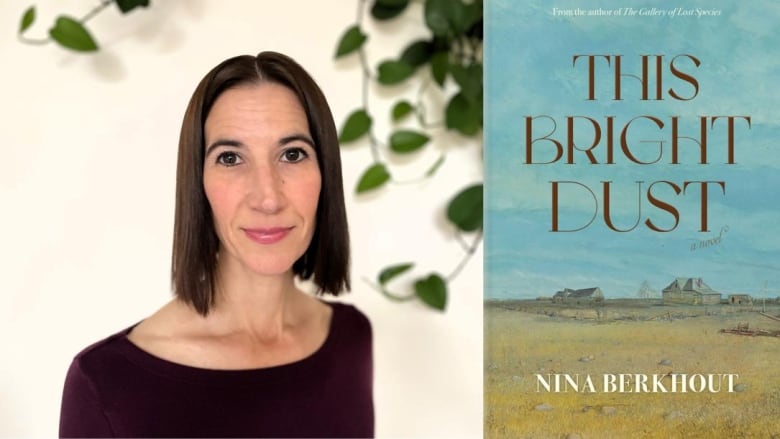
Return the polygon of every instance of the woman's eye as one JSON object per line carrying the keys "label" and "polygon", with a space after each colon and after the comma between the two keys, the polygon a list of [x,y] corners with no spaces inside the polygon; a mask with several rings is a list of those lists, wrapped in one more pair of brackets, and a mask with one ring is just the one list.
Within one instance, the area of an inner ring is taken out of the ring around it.
{"label": "woman's eye", "polygon": [[234,152],[227,151],[219,154],[217,158],[217,163],[222,165],[229,166],[234,166],[241,163],[241,159],[240,159],[239,155]]}
{"label": "woman's eye", "polygon": [[308,156],[306,152],[301,148],[291,148],[284,151],[282,156],[282,160],[286,162],[290,162],[294,163],[299,162],[303,160]]}

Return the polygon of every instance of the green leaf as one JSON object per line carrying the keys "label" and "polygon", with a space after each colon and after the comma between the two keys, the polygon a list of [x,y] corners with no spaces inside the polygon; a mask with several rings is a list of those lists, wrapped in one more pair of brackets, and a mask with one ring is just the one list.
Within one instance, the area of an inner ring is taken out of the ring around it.
{"label": "green leaf", "polygon": [[401,82],[406,79],[414,73],[414,69],[408,64],[402,61],[383,61],[378,67],[378,80],[381,84],[388,85],[393,85]]}
{"label": "green leaf", "polygon": [[454,129],[465,135],[471,136],[476,134],[482,126],[482,95],[479,96],[476,102],[472,102],[461,93],[457,93],[449,101],[445,110],[445,124],[448,129]]}
{"label": "green leaf", "polygon": [[347,143],[355,140],[366,134],[369,130],[372,124],[372,119],[365,110],[359,109],[350,114],[341,130],[339,139],[340,143]]}
{"label": "green leaf", "polygon": [[466,98],[472,103],[478,102],[483,91],[483,74],[482,65],[479,63],[475,63],[466,67],[458,65],[450,65],[450,71],[455,82],[461,87],[461,91]]}
{"label": "green leaf", "polygon": [[424,10],[426,24],[435,36],[440,37],[447,36],[451,38],[456,38],[467,35],[473,26],[482,19],[483,14],[481,1],[477,1],[467,4],[460,0],[426,0]]}
{"label": "green leaf", "polygon": [[36,12],[34,4],[28,8],[23,15],[20,24],[18,33],[20,34],[24,32],[34,23],[36,16]]}
{"label": "green leaf", "polygon": [[426,278],[422,278],[414,283],[415,294],[426,304],[431,307],[442,311],[445,309],[447,300],[447,290],[446,285],[442,277],[437,274],[433,273]]}
{"label": "green leaf", "polygon": [[448,71],[449,65],[448,57],[449,58],[448,52],[444,51],[439,51],[434,54],[431,59],[431,72],[434,79],[439,86],[443,87]]}
{"label": "green leaf", "polygon": [[412,105],[406,100],[403,100],[398,102],[393,106],[392,111],[392,121],[396,122],[411,113],[413,109]]}
{"label": "green leaf", "polygon": [[367,169],[363,174],[359,180],[356,191],[358,193],[362,193],[379,187],[386,183],[390,179],[390,175],[383,163],[376,163]]}
{"label": "green leaf", "polygon": [[483,10],[483,6],[482,1],[476,1],[469,4],[464,5],[464,23],[465,25],[464,30],[469,31],[482,20],[484,15]]}
{"label": "green leaf", "polygon": [[125,14],[137,7],[148,7],[149,3],[149,0],[115,0],[118,7],[123,14]]}
{"label": "green leaf", "polygon": [[96,51],[98,47],[94,40],[85,27],[80,23],[74,19],[66,16],[59,16],[56,21],[54,27],[49,30],[49,34],[51,38],[63,46],[72,50],[85,52]]}
{"label": "green leaf", "polygon": [[481,183],[469,187],[463,190],[454,197],[450,202],[447,209],[447,218],[462,231],[467,232],[472,232],[482,228],[483,224],[483,186]]}
{"label": "green leaf", "polygon": [[433,53],[433,46],[432,42],[424,40],[418,40],[406,47],[401,55],[400,60],[415,68],[429,61]]}
{"label": "green leaf", "polygon": [[359,49],[363,45],[367,38],[366,34],[361,31],[358,25],[354,25],[348,29],[343,35],[338,45],[335,58],[338,58],[353,52]]}
{"label": "green leaf", "polygon": [[445,157],[444,155],[441,155],[437,161],[428,169],[425,175],[426,177],[430,177],[434,175],[435,173],[441,166],[444,163]]}
{"label": "green leaf", "polygon": [[465,4],[460,0],[452,0],[449,4],[450,7],[447,10],[447,16],[451,30],[457,35],[463,34],[468,28],[468,18],[466,14]]}
{"label": "green leaf", "polygon": [[370,12],[373,17],[378,20],[387,20],[395,17],[401,14],[406,8],[410,2],[410,0],[376,0],[373,4]]}
{"label": "green leaf", "polygon": [[400,130],[395,132],[390,136],[389,143],[391,150],[397,153],[408,153],[416,151],[427,143],[430,139],[430,137],[424,134],[407,130]]}
{"label": "green leaf", "polygon": [[453,3],[460,3],[460,0],[425,0],[424,11],[425,23],[435,36],[442,36],[447,35],[450,31],[449,9],[453,6]]}
{"label": "green leaf", "polygon": [[413,267],[414,263],[404,263],[384,268],[378,277],[378,281],[382,286],[388,282],[393,278],[407,271]]}

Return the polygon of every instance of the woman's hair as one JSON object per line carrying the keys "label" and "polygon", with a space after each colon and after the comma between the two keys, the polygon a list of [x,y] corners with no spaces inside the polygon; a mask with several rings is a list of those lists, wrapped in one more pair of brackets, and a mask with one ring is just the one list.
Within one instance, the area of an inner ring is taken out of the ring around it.
{"label": "woman's hair", "polygon": [[219,240],[215,230],[210,206],[203,187],[204,143],[204,124],[213,104],[224,91],[241,85],[269,83],[279,84],[291,90],[297,97],[306,115],[316,152],[321,178],[321,187],[316,215],[316,223],[311,242],[305,253],[293,265],[293,273],[303,279],[312,278],[318,288],[317,293],[337,295],[345,289],[349,291],[349,241],[343,191],[338,139],[331,111],[323,94],[309,74],[291,58],[275,52],[263,52],[255,57],[247,55],[227,59],[212,69],[199,83],[189,102],[183,121],[180,135],[177,170],[175,217],[171,275],[174,294],[202,315],[206,316],[215,302],[217,281],[217,264]]}

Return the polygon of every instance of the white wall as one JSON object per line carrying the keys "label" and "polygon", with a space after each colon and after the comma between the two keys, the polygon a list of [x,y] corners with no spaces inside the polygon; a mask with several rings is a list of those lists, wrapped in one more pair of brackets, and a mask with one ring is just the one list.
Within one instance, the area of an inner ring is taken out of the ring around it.
{"label": "white wall", "polygon": [[[0,303],[0,436],[53,436],[57,433],[60,397],[65,372],[74,354],[90,343],[140,320],[169,299],[169,268],[177,136],[184,107],[198,80],[208,69],[229,56],[271,49],[289,54],[309,70],[329,97],[338,126],[360,102],[359,72],[356,58],[334,62],[332,56],[339,34],[355,20],[358,0],[318,1],[305,0],[263,1],[153,0],[151,9],[133,11],[127,18],[112,10],[102,13],[89,24],[103,50],[96,55],[78,55],[51,45],[40,47],[19,44],[13,37],[28,1],[13,0],[0,2],[0,53],[2,57],[0,88],[0,152],[0,242],[3,246]],[[412,259],[420,264],[417,275],[436,270],[447,274],[463,255],[443,217],[444,202],[456,187],[481,178],[480,151],[457,136],[442,136],[419,161],[397,172],[413,175],[433,160],[441,149],[451,150],[437,178],[419,185],[396,186],[367,197],[347,196],[353,244],[353,293],[348,297],[369,315],[375,328],[375,396],[378,437],[479,437],[482,433],[482,250],[453,284],[446,314],[435,313],[418,304],[393,304],[367,286],[362,277],[374,278],[383,266]],[[98,1],[38,0],[38,20],[28,34],[42,37],[58,12],[82,15]],[[344,148],[345,184],[350,192],[371,158],[366,143]],[[372,30],[370,55],[373,65],[401,49],[388,31],[400,25],[382,25]],[[411,33],[423,33],[418,4],[400,27]],[[380,136],[387,135],[388,121],[377,120]]]}

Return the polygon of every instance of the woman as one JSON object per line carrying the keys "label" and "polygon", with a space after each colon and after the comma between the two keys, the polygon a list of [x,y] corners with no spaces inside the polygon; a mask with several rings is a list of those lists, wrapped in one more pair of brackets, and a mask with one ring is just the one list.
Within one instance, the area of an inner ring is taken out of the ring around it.
{"label": "woman", "polygon": [[322,302],[300,291],[294,280],[312,278],[319,292],[336,295],[348,287],[349,246],[336,130],[327,102],[310,76],[296,62],[279,53],[263,52],[256,57],[240,56],[223,61],[204,77],[192,96],[183,121],[179,146],[172,272],[174,299],[147,319],[82,351],[73,361],[65,383],[59,436],[140,437],[365,437],[373,435],[371,328],[365,316],[350,305]]}

